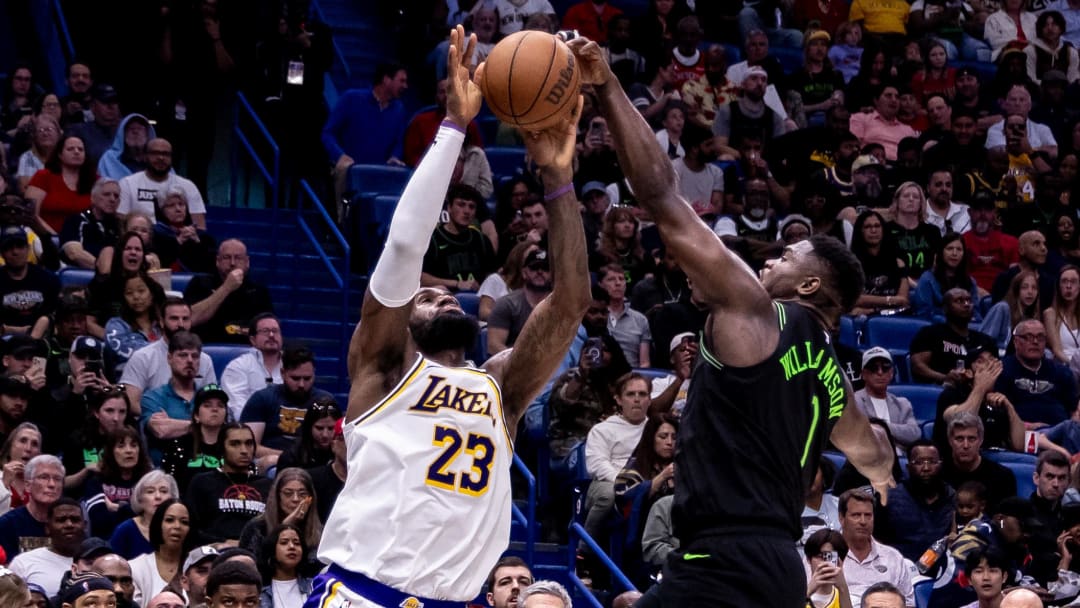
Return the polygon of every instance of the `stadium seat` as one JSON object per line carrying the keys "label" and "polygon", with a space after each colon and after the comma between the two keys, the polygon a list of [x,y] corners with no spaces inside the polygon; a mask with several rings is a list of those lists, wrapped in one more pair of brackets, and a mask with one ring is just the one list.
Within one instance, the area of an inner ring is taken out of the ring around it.
{"label": "stadium seat", "polygon": [[470,292],[464,291],[456,293],[456,297],[463,311],[467,314],[474,317],[478,317],[480,297],[476,292]]}
{"label": "stadium seat", "polygon": [[196,275],[193,273],[173,273],[171,279],[171,286],[173,291],[184,292],[192,280]]}
{"label": "stadium seat", "polygon": [[842,468],[846,461],[846,457],[842,452],[827,450],[822,452],[822,456],[830,461],[834,466],[837,471],[838,471]]}
{"label": "stadium seat", "polygon": [[934,420],[936,416],[938,398],[944,389],[936,385],[918,384],[916,385],[893,385],[889,387],[888,391],[898,396],[908,399],[911,403],[916,419],[921,423]]}
{"label": "stadium seat", "polygon": [[1035,490],[1033,476],[1035,469],[1037,458],[1033,455],[1001,450],[986,450],[981,453],[987,459],[998,463],[1010,470],[1016,479],[1017,489],[1017,496],[1028,498]]}
{"label": "stadium seat", "polygon": [[895,355],[898,353],[905,354],[909,351],[910,343],[919,330],[929,325],[929,321],[921,319],[892,316],[869,318],[866,324],[866,346],[870,347],[877,346],[883,347]]}
{"label": "stadium seat", "polygon": [[664,378],[666,378],[672,374],[669,370],[654,368],[635,368],[633,371],[653,381]]}
{"label": "stadium seat", "polygon": [[224,371],[229,362],[248,351],[251,347],[247,345],[235,344],[203,344],[202,351],[210,356],[214,366],[214,369],[219,379]]}
{"label": "stadium seat", "polygon": [[913,585],[913,590],[915,598],[915,604],[916,608],[927,608],[930,604],[930,600],[933,589],[934,580],[923,580]]}
{"label": "stadium seat", "polygon": [[400,195],[412,174],[412,170],[407,168],[384,165],[355,164],[349,169],[346,190],[358,196],[363,197],[382,195]]}
{"label": "stadium seat", "polygon": [[486,147],[485,152],[494,177],[497,178],[514,175],[524,168],[525,160],[525,149],[516,147]]}
{"label": "stadium seat", "polygon": [[498,118],[494,116],[481,116],[476,119],[477,125],[481,134],[481,137],[485,146],[494,146],[496,141],[500,122]]}
{"label": "stadium seat", "polygon": [[94,277],[95,272],[92,270],[73,267],[65,267],[59,271],[58,276],[60,283],[62,289],[68,287],[82,287],[88,285]]}
{"label": "stadium seat", "polygon": [[859,348],[859,339],[861,331],[861,324],[857,324],[855,318],[846,315],[840,317],[839,330],[839,339],[840,343],[853,348]]}
{"label": "stadium seat", "polygon": [[931,420],[926,422],[922,423],[921,427],[922,431],[922,438],[929,440],[933,440],[935,421]]}

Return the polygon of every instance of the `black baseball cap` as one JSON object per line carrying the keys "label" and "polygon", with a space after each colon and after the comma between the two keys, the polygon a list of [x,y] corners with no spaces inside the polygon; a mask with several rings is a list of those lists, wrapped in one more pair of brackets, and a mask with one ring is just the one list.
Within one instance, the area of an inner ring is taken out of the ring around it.
{"label": "black baseball cap", "polygon": [[531,267],[535,265],[541,266],[545,269],[549,268],[549,261],[547,252],[541,249],[535,249],[529,253],[526,257],[524,265],[526,267]]}
{"label": "black baseball cap", "polygon": [[32,387],[25,381],[16,379],[10,376],[0,376],[0,395],[30,398],[33,393]]}
{"label": "black baseball cap", "polygon": [[990,189],[980,188],[973,193],[969,202],[970,209],[996,209],[996,196]]}
{"label": "black baseball cap", "polygon": [[227,393],[217,384],[207,384],[197,390],[194,399],[194,405],[198,407],[207,400],[211,398],[217,398],[227,405],[229,398]]}
{"label": "black baseball cap", "polygon": [[118,94],[115,88],[111,84],[103,83],[99,83],[93,87],[91,95],[94,100],[104,103],[114,103],[118,101]]}
{"label": "black baseball cap", "polygon": [[91,537],[85,539],[80,545],[75,559],[82,560],[91,560],[113,552],[108,543],[108,542],[98,537]]}
{"label": "black baseball cap", "polygon": [[47,348],[45,343],[41,340],[36,339],[24,334],[13,334],[3,338],[0,352],[4,356],[10,356],[21,359],[37,356],[43,357],[47,356]]}
{"label": "black baseball cap", "polygon": [[28,245],[29,238],[27,232],[23,227],[16,225],[9,225],[0,230],[0,251],[6,250],[12,246],[17,245]]}

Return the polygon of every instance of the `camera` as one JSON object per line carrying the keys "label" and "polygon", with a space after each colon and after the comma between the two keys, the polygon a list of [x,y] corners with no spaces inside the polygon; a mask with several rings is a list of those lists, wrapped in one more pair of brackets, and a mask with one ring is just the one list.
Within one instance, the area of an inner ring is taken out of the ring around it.
{"label": "camera", "polygon": [[565,42],[568,42],[577,38],[581,36],[577,30],[560,30],[555,35]]}

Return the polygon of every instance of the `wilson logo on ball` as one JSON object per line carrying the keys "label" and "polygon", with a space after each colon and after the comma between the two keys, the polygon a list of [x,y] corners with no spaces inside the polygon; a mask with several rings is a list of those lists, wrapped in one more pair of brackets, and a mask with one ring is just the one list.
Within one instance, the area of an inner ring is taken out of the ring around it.
{"label": "wilson logo on ball", "polygon": [[558,79],[545,98],[546,101],[553,104],[560,104],[562,99],[569,89],[573,79],[575,67],[575,62],[574,58],[571,54],[567,59],[567,66],[558,72]]}

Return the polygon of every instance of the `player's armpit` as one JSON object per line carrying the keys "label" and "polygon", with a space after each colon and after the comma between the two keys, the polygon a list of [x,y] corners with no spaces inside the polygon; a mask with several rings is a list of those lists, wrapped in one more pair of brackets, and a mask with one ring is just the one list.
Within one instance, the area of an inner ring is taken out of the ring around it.
{"label": "player's armpit", "polygon": [[407,363],[406,359],[414,356],[409,350],[408,324],[412,306],[386,307],[368,292],[365,296],[361,310],[361,321],[357,324],[349,345],[347,365],[351,386],[346,420],[350,421],[364,414],[384,396],[400,378]]}

